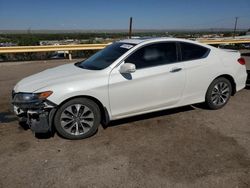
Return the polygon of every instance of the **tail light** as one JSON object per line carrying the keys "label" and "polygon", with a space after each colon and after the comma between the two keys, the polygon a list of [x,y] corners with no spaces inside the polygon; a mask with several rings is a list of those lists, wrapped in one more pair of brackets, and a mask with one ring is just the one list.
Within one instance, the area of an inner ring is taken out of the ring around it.
{"label": "tail light", "polygon": [[244,58],[239,58],[238,61],[241,65],[245,65],[246,63]]}

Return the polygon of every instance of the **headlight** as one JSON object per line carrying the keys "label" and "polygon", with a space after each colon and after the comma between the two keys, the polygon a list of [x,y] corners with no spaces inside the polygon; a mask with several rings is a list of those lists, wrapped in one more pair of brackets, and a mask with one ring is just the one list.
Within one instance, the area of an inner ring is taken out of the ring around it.
{"label": "headlight", "polygon": [[39,100],[44,100],[50,96],[53,92],[51,91],[44,91],[46,92],[36,93],[17,93],[14,95],[14,99],[13,101],[18,103],[19,102],[31,102]]}

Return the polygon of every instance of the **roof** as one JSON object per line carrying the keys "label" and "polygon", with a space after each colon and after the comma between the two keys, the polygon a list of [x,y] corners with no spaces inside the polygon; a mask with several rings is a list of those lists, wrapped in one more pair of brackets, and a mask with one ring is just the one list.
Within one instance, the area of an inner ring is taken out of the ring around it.
{"label": "roof", "polygon": [[119,41],[120,42],[133,44],[137,45],[143,43],[160,42],[169,41],[173,41],[186,42],[200,45],[208,48],[212,48],[213,47],[206,44],[203,44],[198,41],[191,40],[187,39],[178,38],[168,37],[151,37],[149,38],[143,38],[127,39]]}
{"label": "roof", "polygon": [[135,44],[137,45],[138,44],[146,42],[154,42],[169,41],[181,41],[186,42],[197,43],[199,42],[191,40],[179,38],[167,37],[141,37],[143,38],[125,39],[118,42],[121,42]]}
{"label": "roof", "polygon": [[135,44],[137,44],[148,41],[156,41],[170,39],[172,38],[164,37],[140,37],[142,38],[126,39],[119,41],[121,42]]}

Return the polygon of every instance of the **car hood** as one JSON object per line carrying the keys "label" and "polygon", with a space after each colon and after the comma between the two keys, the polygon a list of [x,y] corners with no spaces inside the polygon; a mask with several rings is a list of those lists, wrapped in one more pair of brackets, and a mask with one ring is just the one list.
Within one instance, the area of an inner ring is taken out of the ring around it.
{"label": "car hood", "polygon": [[34,92],[45,87],[51,86],[55,84],[65,83],[76,79],[87,79],[94,76],[96,72],[97,71],[83,69],[78,67],[73,64],[65,64],[67,65],[62,65],[54,68],[48,69],[39,73],[30,76],[25,78],[18,82],[14,89],[15,92]]}

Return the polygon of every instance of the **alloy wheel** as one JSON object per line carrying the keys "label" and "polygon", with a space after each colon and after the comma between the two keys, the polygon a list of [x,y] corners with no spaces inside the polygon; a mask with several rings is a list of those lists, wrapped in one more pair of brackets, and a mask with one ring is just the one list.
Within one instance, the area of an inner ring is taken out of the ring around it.
{"label": "alloy wheel", "polygon": [[94,115],[93,111],[85,105],[81,104],[73,104],[64,109],[64,110],[61,115],[60,120],[62,128],[68,133],[72,135],[81,135],[87,133],[91,128],[94,124]]}
{"label": "alloy wheel", "polygon": [[230,96],[230,90],[229,85],[225,82],[218,82],[218,83],[214,85],[214,87],[212,91],[211,99],[213,104],[217,106],[220,106],[226,103],[228,100]]}

